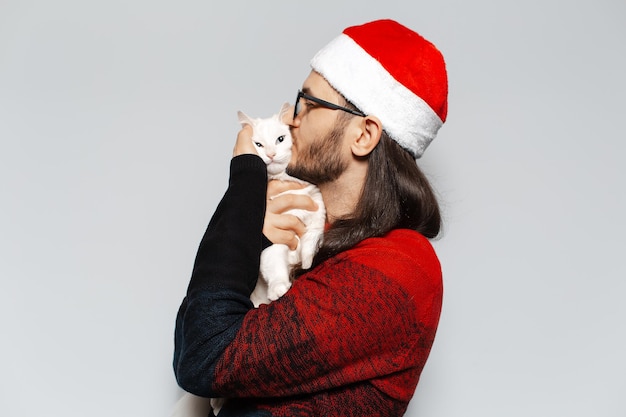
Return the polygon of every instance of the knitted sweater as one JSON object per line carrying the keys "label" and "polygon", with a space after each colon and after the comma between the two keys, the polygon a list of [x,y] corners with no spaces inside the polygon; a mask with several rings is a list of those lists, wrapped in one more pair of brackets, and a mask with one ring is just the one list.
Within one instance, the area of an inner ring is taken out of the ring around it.
{"label": "knitted sweater", "polygon": [[434,339],[442,303],[441,266],[428,240],[413,230],[395,230],[382,237],[366,239],[352,248],[326,261],[299,277],[288,292],[279,300],[255,309],[249,299],[258,275],[260,252],[269,243],[262,233],[266,194],[265,164],[255,155],[242,155],[232,159],[229,187],[211,220],[199,247],[190,283],[177,317],[175,335],[174,368],[178,383],[183,389],[200,396],[229,398],[219,416],[401,416],[414,392]]}

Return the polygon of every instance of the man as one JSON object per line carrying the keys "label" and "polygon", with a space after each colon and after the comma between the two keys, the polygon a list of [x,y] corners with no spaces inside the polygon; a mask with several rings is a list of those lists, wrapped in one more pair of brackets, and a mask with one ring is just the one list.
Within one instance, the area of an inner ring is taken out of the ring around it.
{"label": "man", "polygon": [[267,187],[265,166],[255,152],[249,127],[241,129],[235,145],[228,190],[217,209],[200,244],[189,287],[178,314],[175,339],[174,368],[180,387],[202,397],[229,397],[219,416],[403,416],[432,346],[440,314],[442,290],[440,265],[428,239],[437,235],[441,226],[438,206],[430,186],[415,163],[447,117],[447,81],[444,60],[437,49],[418,34],[392,20],[381,20],[349,28],[312,58],[312,70],[297,97],[290,125],[294,144],[289,173],[317,184],[324,198],[329,226],[312,268],[298,276],[289,292],[277,301],[254,310],[249,298],[257,280],[260,252],[271,242],[295,246],[303,227],[282,212],[290,208],[314,208],[306,198],[272,197],[286,185]]}

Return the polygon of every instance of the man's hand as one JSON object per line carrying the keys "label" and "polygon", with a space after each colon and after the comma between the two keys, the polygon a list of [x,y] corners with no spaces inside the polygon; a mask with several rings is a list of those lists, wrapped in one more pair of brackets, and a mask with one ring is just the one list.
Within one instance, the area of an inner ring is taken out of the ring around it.
{"label": "man's hand", "polygon": [[263,229],[263,233],[272,243],[285,244],[292,250],[296,249],[299,241],[298,237],[302,236],[306,230],[304,224],[296,217],[292,215],[283,213],[291,209],[301,209],[310,211],[314,211],[318,209],[317,205],[308,195],[292,194],[277,195],[285,191],[304,188],[304,185],[294,182],[273,180],[268,182],[267,195],[267,205]]}
{"label": "man's hand", "polygon": [[246,123],[239,132],[237,138],[235,146],[233,152],[233,157],[244,154],[258,154],[255,146],[252,141],[253,130],[251,126]]}

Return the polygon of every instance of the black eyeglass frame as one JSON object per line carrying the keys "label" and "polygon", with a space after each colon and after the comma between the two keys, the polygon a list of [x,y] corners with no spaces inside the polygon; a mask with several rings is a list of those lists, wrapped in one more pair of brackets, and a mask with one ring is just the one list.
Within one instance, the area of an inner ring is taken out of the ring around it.
{"label": "black eyeglass frame", "polygon": [[303,98],[310,101],[314,102],[326,108],[334,110],[341,110],[360,117],[366,117],[366,114],[358,110],[350,109],[321,99],[304,93],[300,90],[298,90],[296,101],[295,101],[293,118],[295,119],[300,112],[301,108],[300,99]]}

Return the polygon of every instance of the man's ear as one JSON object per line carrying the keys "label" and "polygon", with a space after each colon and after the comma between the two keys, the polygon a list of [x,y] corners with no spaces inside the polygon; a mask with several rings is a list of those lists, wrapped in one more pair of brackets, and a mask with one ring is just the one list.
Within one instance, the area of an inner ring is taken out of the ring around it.
{"label": "man's ear", "polygon": [[360,129],[360,134],[351,144],[351,150],[354,155],[360,157],[367,156],[377,145],[380,139],[382,132],[382,124],[378,118],[374,116],[369,115],[361,119],[359,127]]}

